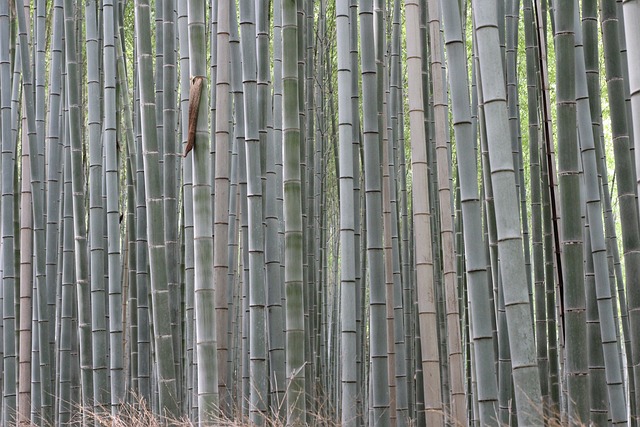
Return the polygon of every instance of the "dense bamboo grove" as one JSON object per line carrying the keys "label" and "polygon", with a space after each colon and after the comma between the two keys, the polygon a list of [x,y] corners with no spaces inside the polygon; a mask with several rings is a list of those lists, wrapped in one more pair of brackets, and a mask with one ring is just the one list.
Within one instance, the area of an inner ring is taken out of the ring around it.
{"label": "dense bamboo grove", "polygon": [[0,0],[0,242],[2,363],[0,425],[332,425],[359,426],[638,425],[640,414],[640,208],[638,204],[640,151],[633,148],[640,129],[640,0],[485,0],[459,1],[437,0],[154,0]]}

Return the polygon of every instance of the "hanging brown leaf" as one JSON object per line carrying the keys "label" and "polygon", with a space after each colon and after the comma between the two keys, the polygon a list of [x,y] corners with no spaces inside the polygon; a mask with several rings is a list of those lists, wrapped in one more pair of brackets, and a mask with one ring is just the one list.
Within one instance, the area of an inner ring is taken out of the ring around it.
{"label": "hanging brown leaf", "polygon": [[187,143],[184,154],[185,157],[193,148],[195,144],[195,138],[197,123],[200,100],[204,84],[204,76],[194,76],[191,80],[191,84],[189,98],[188,134]]}

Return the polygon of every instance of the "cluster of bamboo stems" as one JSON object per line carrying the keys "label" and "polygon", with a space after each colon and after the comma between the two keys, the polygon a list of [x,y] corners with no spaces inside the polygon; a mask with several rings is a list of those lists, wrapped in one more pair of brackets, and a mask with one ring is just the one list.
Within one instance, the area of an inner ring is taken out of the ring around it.
{"label": "cluster of bamboo stems", "polygon": [[640,151],[633,148],[640,131],[640,0],[357,0],[134,0],[5,0],[0,2],[0,245],[2,362],[0,425],[54,425],[115,423],[127,414],[149,411],[162,423],[194,422],[200,424],[392,426],[586,424],[637,425],[640,414],[640,237],[638,198]]}

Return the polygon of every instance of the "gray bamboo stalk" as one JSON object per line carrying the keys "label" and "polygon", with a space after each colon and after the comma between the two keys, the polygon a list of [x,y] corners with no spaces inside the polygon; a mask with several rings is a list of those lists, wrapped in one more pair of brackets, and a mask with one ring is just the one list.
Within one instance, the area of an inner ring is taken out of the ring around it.
{"label": "gray bamboo stalk", "polygon": [[458,2],[442,2],[446,49],[448,54],[448,64],[451,75],[449,81],[452,103],[452,111],[457,153],[463,228],[464,248],[466,260],[468,299],[470,307],[470,329],[473,341],[473,351],[474,369],[477,382],[479,412],[478,417],[482,425],[497,425],[497,379],[494,362],[495,357],[491,318],[490,291],[486,269],[487,262],[482,233],[482,208],[477,177],[476,146],[472,129],[469,88],[466,71],[466,59],[462,25]]}
{"label": "gray bamboo stalk", "polygon": [[164,222],[159,164],[158,139],[155,120],[154,84],[152,70],[149,6],[146,0],[136,1],[135,17],[137,58],[139,73],[141,105],[140,109],[144,167],[144,178],[146,202],[147,230],[148,235],[154,342],[154,347],[157,365],[159,404],[161,413],[176,417],[179,413],[176,390],[176,377],[171,329],[169,311],[169,297],[167,285],[163,226]]}
{"label": "gray bamboo stalk", "polygon": [[388,127],[389,119],[389,108],[388,104],[389,90],[389,80],[382,70],[384,66],[380,64],[383,60],[376,62],[380,71],[377,75],[382,77],[383,83],[379,85],[379,91],[380,99],[383,99],[378,115],[381,143],[381,147],[382,201],[383,243],[385,289],[387,334],[386,339],[388,362],[389,395],[390,399],[389,405],[390,425],[397,425],[397,406],[396,363],[394,319],[394,308],[395,304],[394,297],[393,256],[392,222],[391,185],[389,162],[389,135],[391,131]]}
{"label": "gray bamboo stalk", "polygon": [[[589,286],[587,290],[594,286],[593,291],[597,300],[597,310],[602,347],[598,352],[604,355],[604,366],[606,373],[609,408],[612,424],[627,425],[626,401],[622,375],[614,310],[607,260],[607,254],[602,216],[602,205],[598,180],[593,128],[589,103],[584,51],[582,43],[582,29],[579,25],[579,12],[576,5],[574,12],[576,63],[576,87],[577,121],[582,162],[584,173],[584,189],[589,235],[590,258],[585,266],[592,264],[594,284]],[[588,339],[589,345],[598,343]],[[587,305],[587,316],[590,311]]]}
{"label": "gray bamboo stalk", "polygon": [[[284,242],[284,201],[283,178],[283,115],[276,112],[282,111],[283,103],[283,72],[282,61],[283,55],[282,32],[282,7],[281,0],[274,0],[274,5],[273,32],[274,36],[273,43],[273,79],[274,83],[273,96],[274,136],[276,147],[275,151],[276,159],[276,177],[278,184],[276,188],[276,207],[279,220],[278,233],[279,248],[281,264],[280,267],[280,286],[283,315],[283,326],[285,321],[284,290],[284,278],[285,266],[284,251],[285,247]],[[282,394],[280,411],[280,415],[283,420],[286,416],[285,393],[286,380],[284,381],[281,386]],[[284,325],[282,329],[283,351],[283,359],[284,357],[284,342],[285,338],[284,333]],[[286,372],[282,372],[282,378],[286,379]]]}
{"label": "gray bamboo stalk", "polygon": [[[185,262],[184,281],[184,306],[185,326],[183,336],[185,344],[184,350],[185,354],[184,368],[186,372],[185,377],[185,399],[182,404],[190,418],[195,419],[197,412],[197,401],[195,373],[195,359],[194,305],[194,209],[192,188],[193,178],[193,163],[185,160],[182,164],[182,184],[184,227],[182,233],[184,244],[184,258]],[[179,118],[181,141],[181,147],[185,148],[188,140],[189,118],[189,108],[190,74],[183,71],[180,74],[180,114]],[[179,60],[180,70],[189,70],[189,44],[187,24],[187,4],[181,1],[177,2],[178,10],[178,15],[177,19],[179,48],[180,55]]]}
{"label": "gray bamboo stalk", "polygon": [[229,37],[230,25],[230,4],[227,0],[218,2],[216,54],[217,65],[216,69],[215,126],[215,152],[214,187],[213,262],[213,286],[215,290],[217,355],[218,361],[218,391],[221,402],[221,409],[225,414],[229,414],[230,396],[228,390],[229,379],[226,368],[226,362],[228,354],[227,323],[228,316],[227,293],[226,289],[228,266],[228,221],[229,177],[229,117],[230,95]]}
{"label": "gray bamboo stalk", "polygon": [[[234,267],[237,271],[232,279],[236,285],[233,293],[236,306],[233,316],[237,326],[234,331],[235,344],[232,351],[236,355],[232,360],[237,361],[236,390],[237,401],[242,400],[241,408],[243,416],[247,417],[249,408],[248,367],[249,356],[248,351],[243,351],[243,347],[248,339],[246,335],[249,326],[245,308],[245,304],[248,312],[248,302],[245,285],[249,285],[248,240],[248,232],[246,164],[244,102],[242,78],[241,53],[239,34],[238,21],[235,4],[231,2],[230,25],[231,89],[233,93],[233,110],[235,125],[233,129],[234,137],[232,153],[232,163],[230,192],[235,191],[234,195],[237,205],[234,224],[231,223],[232,217],[230,213],[230,225],[229,230],[230,236],[234,228],[235,243],[236,248],[229,251],[230,256],[235,256]],[[229,271],[230,279],[234,269],[230,267]],[[243,246],[237,248],[241,240]]]}
{"label": "gray bamboo stalk", "polygon": [[[140,115],[136,114],[135,118],[136,146],[136,244],[136,255],[138,322],[138,384],[140,397],[149,405],[151,405],[151,332],[149,307],[149,276],[146,204],[146,195],[144,183],[144,167],[141,130]],[[136,72],[134,88],[135,100],[135,106],[134,111],[139,111],[139,76]]]}
{"label": "gray bamboo stalk", "polygon": [[[546,300],[546,319],[548,343],[549,377],[549,387],[548,414],[554,418],[559,415],[560,401],[559,374],[557,314],[554,264],[552,220],[550,197],[550,191],[542,191],[542,221],[543,233],[544,273]],[[546,148],[545,144],[540,144],[541,188],[545,189],[549,187],[548,168],[548,164],[544,160],[546,157]]]}
{"label": "gray bamboo stalk", "polygon": [[88,131],[89,176],[89,220],[90,268],[92,347],[94,409],[97,413],[103,411],[110,403],[110,388],[107,356],[109,352],[106,317],[106,288],[104,275],[105,267],[105,247],[104,231],[105,215],[103,201],[103,144],[101,132],[101,100],[102,96],[100,88],[101,75],[99,67],[101,62],[99,58],[100,53],[96,5],[96,1],[87,1],[86,6],[86,42],[88,93],[87,105]]}
{"label": "gray bamboo stalk", "polygon": [[239,249],[238,240],[239,236],[238,229],[238,212],[239,208],[238,193],[238,164],[237,145],[234,137],[232,141],[232,149],[230,171],[229,226],[228,238],[229,252],[229,266],[227,284],[227,291],[230,297],[229,308],[230,312],[229,341],[229,356],[227,364],[231,370],[230,381],[230,393],[232,397],[237,399],[237,389],[238,379],[237,370],[239,353],[238,348],[238,343],[240,342],[238,330],[239,305],[239,299],[240,293],[237,288],[239,268],[238,270]]}
{"label": "gray bamboo stalk", "polygon": [[14,209],[15,199],[13,190],[15,174],[14,159],[16,148],[12,134],[11,115],[11,62],[9,45],[10,27],[9,6],[8,2],[3,2],[0,6],[0,38],[6,42],[0,44],[0,79],[2,90],[0,94],[0,114],[2,137],[2,152],[1,156],[2,168],[2,195],[1,199],[2,231],[2,300],[3,322],[3,353],[2,400],[3,408],[1,421],[6,424],[16,421],[18,365],[16,342],[16,313],[14,301],[16,290],[16,276],[14,256],[15,239],[14,228]]}
{"label": "gray bamboo stalk", "polygon": [[[623,3],[624,21],[625,19],[624,29],[627,41],[627,48],[628,78],[630,93],[631,115],[631,125],[630,129],[637,140],[640,135],[640,71],[638,68],[640,64],[640,49],[637,42],[638,38],[638,30],[637,23],[640,18],[640,3],[636,0],[624,0]],[[637,290],[628,288],[629,314],[630,319],[633,311],[633,323],[638,323],[638,299]],[[640,152],[637,141],[634,146],[635,162],[634,162],[636,173],[640,170]],[[637,366],[639,359],[634,357],[633,364],[635,384],[638,384]],[[638,409],[638,397],[640,394],[634,389],[636,399],[635,401],[636,417]],[[640,190],[640,180],[636,177],[637,181],[636,196]],[[637,327],[632,329],[637,331]],[[636,348],[636,343],[634,343],[634,348]]]}
{"label": "gray bamboo stalk", "polygon": [[[256,12],[258,44],[258,97],[260,108],[260,130],[261,144],[266,145],[266,189],[264,202],[266,227],[265,236],[265,252],[267,303],[268,350],[269,354],[271,402],[271,415],[284,420],[285,367],[284,346],[284,314],[282,306],[282,262],[279,239],[280,217],[278,210],[278,193],[282,191],[282,179],[277,166],[282,156],[281,136],[282,116],[272,112],[269,85],[270,64],[269,45],[269,17],[266,9],[262,6],[262,2],[257,2]],[[273,49],[275,58],[277,50],[281,58],[282,53],[281,32],[276,36],[274,31]],[[281,60],[276,64],[274,60],[273,80],[279,79],[281,93],[282,75]],[[274,94],[274,111],[281,111],[281,97],[276,101]],[[275,121],[279,121],[280,133],[277,135],[274,129]],[[274,15],[274,28],[277,20],[282,20],[280,12]],[[274,5],[274,10],[280,10],[280,5]],[[280,103],[277,108],[275,102]]]}
{"label": "gray bamboo stalk", "polygon": [[315,220],[314,187],[314,170],[315,118],[314,109],[315,99],[314,82],[318,77],[315,66],[314,48],[316,44],[315,19],[315,9],[313,1],[299,0],[297,5],[299,62],[298,63],[300,122],[301,152],[301,188],[302,210],[303,248],[303,268],[305,328],[308,338],[304,340],[305,350],[305,387],[307,414],[307,421],[310,422],[310,413],[317,413],[316,373],[318,368],[316,359],[317,329],[316,321],[318,288],[316,278],[315,238],[316,234]]}
{"label": "gray bamboo stalk", "polygon": [[[49,307],[48,311],[53,316],[56,312],[56,295],[58,279],[58,265],[61,247],[59,240],[61,225],[61,192],[62,186],[61,181],[63,177],[62,146],[60,138],[60,129],[63,124],[61,112],[62,68],[62,34],[64,30],[62,16],[62,2],[58,1],[54,3],[52,22],[53,27],[52,40],[52,47],[49,80],[49,109],[47,119],[47,125],[46,143],[49,148],[47,155],[48,168],[47,185],[46,266],[46,283]],[[59,359],[52,354],[50,360],[54,361]],[[50,326],[57,326],[58,322],[50,322]],[[51,336],[55,337],[55,330]],[[57,411],[54,406],[53,411]]]}
{"label": "gray bamboo stalk", "polygon": [[[362,228],[361,221],[363,213],[361,206],[361,183],[360,160],[361,139],[360,114],[352,114],[353,167],[354,201],[354,238],[355,254],[354,259],[356,271],[355,275],[356,293],[356,357],[358,394],[356,399],[357,403],[358,423],[362,422],[364,390],[365,391],[363,375],[365,365],[364,360],[365,351],[363,343],[364,331],[363,289],[362,282],[362,270],[364,263],[361,256]],[[359,111],[359,88],[358,29],[357,0],[349,0],[349,20],[350,30],[349,34],[350,60],[352,73],[351,78],[351,112]]]}
{"label": "gray bamboo stalk", "polygon": [[53,385],[52,366],[54,362],[55,324],[54,320],[55,310],[55,297],[56,287],[46,287],[46,222],[43,214],[48,211],[45,183],[45,143],[46,139],[45,128],[45,114],[47,102],[45,102],[46,70],[47,65],[45,56],[47,25],[51,34],[51,18],[48,26],[45,16],[46,2],[41,0],[35,3],[35,27],[34,31],[35,47],[34,67],[35,123],[38,151],[35,161],[43,168],[38,174],[41,180],[37,184],[40,193],[38,197],[42,200],[35,204],[42,206],[43,219],[35,220],[36,230],[39,235],[36,257],[36,290],[38,294],[38,302],[37,313],[39,346],[42,350],[40,366],[41,388],[40,394],[41,404],[39,422],[53,422],[54,413],[52,400],[55,392]]}
{"label": "gray bamboo stalk", "polygon": [[62,282],[61,296],[62,300],[60,312],[61,316],[60,339],[58,357],[60,362],[58,400],[58,421],[62,426],[70,421],[73,403],[71,395],[72,347],[72,324],[74,316],[74,303],[73,299],[74,283],[74,243],[72,190],[71,161],[69,142],[65,139],[64,154],[64,179],[63,202],[64,216],[62,229],[63,235]]}
{"label": "gray bamboo stalk", "polygon": [[[216,413],[219,399],[218,388],[218,373],[216,315],[210,308],[215,307],[215,285],[210,279],[213,275],[213,240],[211,236],[213,231],[211,201],[210,155],[207,118],[208,92],[206,81],[205,9],[203,1],[191,0],[189,4],[189,54],[192,83],[191,91],[200,90],[200,99],[190,98],[190,104],[199,101],[199,106],[190,105],[190,116],[197,113],[196,117],[189,117],[190,121],[195,120],[196,124],[193,149],[190,155],[193,163],[194,240],[194,250],[195,262],[194,266],[195,312],[195,330],[197,358],[198,406],[198,418],[201,423],[212,422]],[[197,84],[203,85],[198,89]]]}
{"label": "gray bamboo stalk", "polygon": [[494,191],[498,237],[498,250],[501,261],[500,271],[503,281],[510,286],[503,286],[509,334],[518,421],[519,425],[536,425],[542,423],[540,382],[536,359],[530,306],[524,264],[524,258],[518,213],[518,198],[515,187],[515,177],[512,159],[509,152],[510,142],[506,106],[506,96],[504,84],[504,70],[500,58],[495,1],[476,0],[472,3],[478,47],[478,55],[484,104],[491,170],[491,179]]}
{"label": "gray bamboo stalk", "polygon": [[[17,18],[20,50],[20,64],[22,72],[23,100],[23,145],[29,145],[29,152],[34,154],[24,157],[29,163],[29,170],[26,176],[29,181],[31,197],[31,202],[22,208],[28,209],[31,204],[32,215],[30,226],[32,230],[32,246],[28,247],[27,253],[32,253],[35,269],[27,275],[29,286],[33,285],[35,296],[36,305],[33,312],[34,319],[40,322],[42,327],[38,328],[35,345],[44,350],[39,356],[39,374],[40,380],[33,382],[36,386],[32,402],[33,412],[45,422],[52,420],[51,401],[52,397],[49,357],[50,359],[48,332],[47,298],[45,278],[45,240],[44,203],[45,199],[44,184],[44,158],[39,155],[40,151],[39,147],[44,145],[44,129],[39,134],[36,124],[36,112],[34,82],[32,75],[29,48],[29,33],[27,22],[29,7],[25,8],[22,1],[17,1],[15,5]],[[21,329],[27,327],[27,316],[31,318],[31,309],[26,313],[21,310]],[[21,295],[27,295],[26,284],[21,281]],[[21,252],[21,260],[27,256]],[[27,414],[23,410],[19,408],[20,413]],[[25,262],[23,268],[32,261]],[[23,193],[26,185],[23,181]]]}
{"label": "gray bamboo stalk", "polygon": [[[40,380],[39,391],[39,403],[35,408],[37,422],[52,422],[54,414],[52,408],[53,386],[51,373],[55,336],[55,322],[51,321],[48,313],[55,297],[55,289],[46,288],[46,224],[44,214],[46,210],[45,202],[46,198],[45,185],[45,109],[45,91],[46,69],[45,57],[46,39],[45,1],[35,1],[33,39],[33,48],[35,52],[33,59],[33,86],[34,104],[33,108],[34,120],[32,133],[36,136],[37,153],[32,160],[35,164],[40,165],[40,171],[33,177],[37,180],[33,183],[37,189],[33,193],[41,200],[36,201],[34,207],[40,207],[42,217],[34,220],[35,231],[37,235],[35,242],[35,259],[36,265],[34,289],[38,296],[34,319],[37,323],[37,335],[38,345],[42,350],[38,367]],[[51,315],[55,315],[55,308]]]}
{"label": "gray bamboo stalk", "polygon": [[[640,64],[640,48],[634,41],[638,39],[638,29],[636,24],[640,18],[640,2],[637,0],[624,0],[622,3],[625,23],[624,28],[626,39],[631,42],[627,44],[627,59],[630,91],[631,117],[633,134],[636,136],[640,135],[640,70],[637,69]],[[635,149],[635,163],[636,171],[640,170],[640,153]],[[640,188],[640,179],[637,184]]]}
{"label": "gray bamboo stalk", "polygon": [[422,55],[419,36],[419,28],[420,8],[417,0],[405,0],[405,15],[406,19],[409,115],[411,134],[411,158],[413,174],[413,219],[416,238],[415,253],[417,301],[422,364],[422,373],[424,388],[424,405],[427,425],[438,426],[443,424],[442,411],[440,368],[440,362],[438,353],[436,323],[436,311],[433,284],[433,256],[431,252],[431,216],[429,203],[427,155],[427,143],[424,124],[424,109],[421,73]]}
{"label": "gray bamboo stalk", "polygon": [[283,90],[283,161],[284,211],[285,237],[285,256],[286,340],[285,354],[287,370],[287,425],[297,425],[304,422],[306,409],[304,361],[305,357],[303,349],[305,340],[304,317],[302,256],[303,250],[302,211],[300,160],[300,125],[298,93],[299,89],[298,74],[298,45],[297,0],[283,0],[282,4]]}
{"label": "gray bamboo stalk", "polygon": [[[387,62],[387,37],[385,11],[385,6],[381,0],[375,0],[373,8],[373,19],[374,35],[373,46],[375,50],[375,62],[377,122],[377,132],[381,165],[382,224],[382,252],[384,264],[384,277],[386,324],[387,374],[389,391],[389,411],[390,425],[396,425],[397,415],[396,401],[395,344],[395,333],[393,321],[394,296],[393,289],[393,267],[391,217],[390,183],[388,154],[389,138],[388,124],[389,120],[388,100],[389,92],[389,79],[385,69]],[[363,95],[363,103],[369,97]]]}
{"label": "gray bamboo stalk", "polygon": [[87,239],[86,234],[85,193],[82,140],[80,121],[81,117],[80,106],[80,97],[78,84],[79,78],[74,12],[71,0],[65,0],[64,4],[65,26],[65,47],[67,74],[67,100],[69,112],[69,137],[71,148],[71,162],[73,201],[75,273],[77,296],[79,350],[80,356],[82,403],[88,405],[93,403],[93,382],[91,370],[92,365],[90,300]]}
{"label": "gray bamboo stalk", "polygon": [[[540,63],[539,72],[541,83],[541,99],[540,103],[542,120],[543,140],[544,154],[541,159],[547,170],[546,175],[547,182],[543,184],[542,188],[549,189],[548,196],[546,191],[544,197],[548,197],[550,213],[550,244],[549,248],[554,252],[553,256],[555,265],[549,273],[555,276],[555,282],[561,291],[563,286],[562,259],[560,252],[560,238],[559,223],[561,213],[559,207],[556,176],[555,146],[553,140],[551,102],[549,71],[547,64],[547,34],[546,1],[541,7],[535,6],[536,23],[539,41],[545,40],[538,43],[538,59]],[[564,314],[563,293],[559,291],[558,300],[558,310],[557,315],[561,332],[564,327]],[[557,309],[548,310],[551,307],[555,307],[555,303],[548,305],[552,302],[547,297],[547,311],[549,319],[557,317],[549,315]],[[558,394],[557,381],[553,384],[552,399],[554,403],[560,401],[555,399]],[[557,350],[558,341],[549,333],[550,350],[554,345]],[[551,28],[555,28],[554,14],[551,14]],[[550,376],[553,382],[556,377],[553,371]],[[547,279],[548,286],[553,287],[551,282]],[[550,327],[556,328],[556,326],[550,325]],[[547,246],[545,242],[545,251]]]}
{"label": "gray bamboo stalk", "polygon": [[389,389],[385,285],[384,266],[382,212],[382,184],[380,167],[381,161],[381,145],[379,124],[377,116],[378,103],[377,76],[375,58],[373,0],[362,0],[360,4],[359,17],[360,23],[361,63],[363,102],[364,167],[365,201],[367,237],[367,262],[369,266],[369,309],[370,354],[369,358],[371,387],[370,391],[373,422],[385,425],[389,422],[389,406],[390,402]]}
{"label": "gray bamboo stalk", "polygon": [[[398,122],[398,113],[401,108],[401,66],[400,62],[401,44],[401,6],[400,1],[395,1],[393,7],[393,17],[390,65],[391,71],[390,75],[389,128],[390,141],[388,145],[387,162],[389,174],[392,178],[390,185],[391,223],[393,290],[393,322],[395,342],[394,343],[396,356],[395,360],[397,424],[402,426],[409,422],[409,381],[407,377],[407,349],[405,328],[409,328],[405,321],[405,312],[404,314],[401,256],[400,252],[401,248],[399,228],[400,227],[397,176],[397,153],[399,144],[405,141],[400,139],[400,127],[402,122]],[[400,145],[401,149],[404,150],[404,145]]]}
{"label": "gray bamboo stalk", "polygon": [[530,238],[526,197],[526,191],[521,132],[520,114],[519,110],[518,71],[517,67],[518,55],[519,20],[520,0],[507,0],[505,13],[506,17],[506,53],[505,57],[508,111],[508,115],[512,139],[512,146],[514,166],[516,170],[516,185],[519,193],[521,218],[526,268],[530,299],[533,299],[533,290],[531,281],[532,275],[531,267]]}
{"label": "gray bamboo stalk", "polygon": [[[408,412],[411,417],[415,408],[415,393],[416,385],[413,379],[415,376],[415,352],[414,333],[415,325],[413,321],[414,302],[413,276],[410,272],[411,268],[411,262],[409,248],[410,244],[409,235],[409,222],[410,220],[408,208],[407,191],[406,160],[404,130],[404,125],[398,127],[399,132],[398,139],[398,151],[400,183],[400,203],[401,225],[401,253],[403,296],[402,301],[404,312],[405,342],[406,350],[407,387],[407,391],[409,399],[408,404]],[[398,123],[405,123],[403,109],[400,109],[398,113]],[[402,80],[400,77],[399,92],[399,97],[403,100]]]}
{"label": "gray bamboo stalk", "polygon": [[[640,332],[640,317],[636,313],[640,312],[640,288],[638,284],[640,280],[640,235],[638,215],[639,208],[636,199],[637,183],[633,183],[633,172],[629,152],[630,146],[623,80],[618,33],[618,25],[615,1],[600,0],[602,33],[605,61],[605,68],[611,116],[611,131],[613,139],[615,164],[618,187],[618,199],[621,214],[620,218],[622,233],[625,237],[622,241],[625,261],[625,273],[630,330],[630,351],[632,359],[631,364],[633,368],[634,385],[640,384],[640,339],[636,338]],[[637,418],[640,410],[640,393],[634,391],[635,412],[630,415]]]}
{"label": "gray bamboo stalk", "polygon": [[447,351],[449,362],[451,405],[451,416],[453,421],[467,424],[466,401],[464,389],[463,361],[461,344],[462,340],[458,302],[458,294],[456,282],[454,231],[452,212],[450,183],[451,179],[450,158],[447,145],[448,134],[447,121],[448,108],[447,100],[444,94],[444,87],[442,67],[443,58],[440,18],[440,5],[438,0],[428,0],[428,13],[430,37],[431,69],[433,89],[435,145],[438,180],[438,190],[440,221],[440,230],[444,272],[443,276],[446,306],[447,338]]}
{"label": "gray bamboo stalk", "polygon": [[[18,399],[18,411],[17,418],[18,424],[29,424],[32,401],[31,367],[33,362],[32,357],[32,291],[33,269],[32,263],[33,251],[33,216],[31,208],[32,198],[32,193],[29,185],[31,170],[29,162],[30,152],[30,146],[27,142],[26,116],[22,121],[22,137],[21,172],[21,191],[19,213],[20,229],[19,240],[20,261],[19,289],[19,317],[18,342],[19,347]],[[23,55],[21,51],[21,62]]]}
{"label": "gray bamboo stalk", "polygon": [[242,60],[243,92],[246,100],[244,104],[244,117],[246,157],[249,240],[249,287],[250,325],[249,330],[250,378],[249,415],[253,424],[264,425],[268,399],[268,378],[266,360],[266,338],[265,309],[266,303],[264,269],[264,233],[262,223],[263,208],[261,176],[262,172],[260,150],[261,152],[258,116],[267,112],[260,110],[261,105],[258,99],[256,52],[255,3],[250,1],[240,3],[241,30],[244,37],[241,38]]}
{"label": "gray bamboo stalk", "polygon": [[163,17],[164,11],[164,0],[156,0],[153,5],[154,11],[154,25],[151,30],[154,34],[155,42],[152,47],[154,51],[155,59],[153,63],[154,70],[153,74],[155,82],[154,88],[156,108],[155,112],[157,136],[161,141],[158,145],[159,155],[159,164],[163,166],[164,155],[163,151],[164,147],[163,141],[164,127],[163,115],[164,107],[164,79],[163,77],[165,69],[163,65],[164,61],[164,21]]}
{"label": "gray bamboo stalk", "polygon": [[[585,271],[585,286],[586,308],[587,332],[587,348],[589,364],[589,384],[590,414],[591,422],[595,425],[604,425],[608,423],[608,406],[605,365],[598,313],[595,278],[591,244],[591,240],[589,234],[589,225],[587,224],[584,231]],[[625,401],[623,394],[623,401]]]}
{"label": "gray bamboo stalk", "polygon": [[[618,34],[619,42],[623,84],[624,88],[625,104],[628,119],[631,123],[632,117],[630,83],[627,48],[627,41],[625,33],[625,20],[622,0],[616,0],[616,14],[618,21]],[[635,157],[635,136],[632,124],[629,123],[628,128],[630,147],[630,151],[633,157]],[[637,180],[637,172],[635,168],[635,162],[632,161],[632,172],[635,179]]]}
{"label": "gray bamboo stalk", "polygon": [[349,55],[349,6],[347,1],[336,3],[336,16],[338,75],[339,150],[340,218],[340,244],[342,260],[341,267],[340,308],[341,342],[340,352],[341,368],[341,423],[346,427],[357,425],[357,394],[356,339],[356,291],[355,280],[356,268],[354,259],[356,251],[354,236],[354,228],[353,201],[354,197],[353,184],[354,152],[353,147],[351,90],[351,63]]}
{"label": "gray bamboo stalk", "polygon": [[104,131],[103,140],[105,155],[105,168],[106,190],[108,271],[109,319],[109,357],[111,408],[113,415],[117,414],[121,405],[125,399],[125,385],[123,333],[122,274],[122,259],[120,255],[119,179],[118,174],[118,159],[116,134],[117,122],[116,114],[117,108],[116,95],[116,48],[114,5],[112,0],[105,0],[103,4],[103,48],[104,98]]}
{"label": "gray bamboo stalk", "polygon": [[544,273],[544,258],[542,242],[541,189],[539,137],[540,127],[539,122],[537,66],[538,68],[534,21],[531,0],[525,0],[523,6],[525,33],[527,77],[528,138],[529,142],[531,208],[532,224],[532,242],[534,283],[536,323],[536,338],[538,362],[540,373],[541,391],[546,413],[549,408],[549,368],[546,327],[546,311]]}
{"label": "gray bamboo stalk", "polygon": [[[629,321],[624,286],[624,279],[621,265],[615,227],[615,220],[613,216],[608,178],[608,172],[605,164],[602,134],[602,121],[601,100],[600,96],[589,96],[589,102],[594,139],[596,160],[604,207],[605,227],[605,235],[608,261],[611,265],[609,273],[614,307],[617,306],[616,295],[620,303],[620,323],[622,323],[623,339],[625,348],[630,348]],[[600,83],[600,72],[598,40],[598,2],[594,0],[584,0],[582,4],[582,26],[584,38],[584,53],[588,92],[593,95],[601,92]],[[635,396],[633,376],[633,370],[630,351],[626,351],[627,372],[629,396],[630,402],[635,402]],[[617,310],[614,308],[614,315],[618,323]],[[618,351],[622,352],[622,345],[618,343]],[[617,296],[615,291],[616,283],[618,287]]]}
{"label": "gray bamboo stalk", "polygon": [[[125,374],[130,374],[129,378],[125,378],[125,390],[127,390],[127,399],[135,393],[139,393],[139,377],[138,373],[139,359],[138,334],[139,332],[138,326],[137,275],[136,225],[135,214],[136,207],[134,174],[135,175],[133,150],[131,150],[126,161],[126,187],[127,191],[126,196],[127,209],[126,218],[126,260],[127,300],[127,304],[124,308],[129,323],[123,327],[128,328],[127,335],[127,339],[129,344],[125,354]],[[128,144],[135,145],[135,140],[131,140]]]}
{"label": "gray bamboo stalk", "polygon": [[[162,164],[164,205],[166,254],[167,258],[167,279],[170,298],[170,306],[171,326],[174,350],[176,372],[182,372],[181,341],[182,330],[179,311],[181,304],[181,292],[179,288],[179,269],[174,268],[175,259],[180,257],[178,241],[178,204],[177,195],[178,185],[176,177],[180,160],[178,155],[176,109],[176,47],[175,0],[162,0],[162,11],[162,101],[157,107],[162,116],[159,138],[162,137]],[[177,375],[177,390],[183,389],[182,376]],[[184,394],[180,390],[178,399]]]}
{"label": "gray bamboo stalk", "polygon": [[[213,128],[210,134],[210,167],[211,171],[210,175],[212,214],[214,211],[214,193],[215,185],[214,181],[215,177],[215,156],[216,150],[215,137],[216,109],[217,105],[216,101],[217,83],[217,61],[210,61],[210,86],[209,91],[210,95],[209,104],[209,122]],[[205,25],[209,25],[208,31],[209,39],[209,53],[210,58],[217,58],[218,10],[218,4],[210,2],[204,6],[208,8],[210,17]],[[213,228],[212,230],[212,239],[213,237]]]}
{"label": "gray bamboo stalk", "polygon": [[[268,308],[266,312],[266,324],[269,329],[267,341],[269,356],[270,369],[273,380],[270,387],[272,416],[276,416],[281,411],[284,394],[285,375],[284,358],[284,320],[281,300],[282,296],[281,261],[278,239],[279,219],[276,202],[277,194],[277,187],[282,185],[278,180],[276,169],[276,153],[281,151],[281,146],[275,143],[273,128],[274,116],[271,106],[270,69],[271,62],[270,53],[269,27],[270,23],[268,9],[262,1],[256,1],[257,62],[258,108],[258,122],[260,141],[261,162],[266,181],[266,185],[263,178],[265,230],[265,272],[267,296],[265,301]],[[278,49],[282,47],[280,42]]]}
{"label": "gray bamboo stalk", "polygon": [[575,43],[573,11],[574,7],[574,0],[561,0],[556,5],[556,30],[555,34],[557,98],[558,174],[561,217],[561,243],[563,258],[563,287],[565,311],[565,348],[567,383],[567,396],[569,408],[568,421],[572,425],[589,422],[588,365],[587,353],[583,347],[587,337],[586,324],[586,310],[583,257],[581,209],[575,208],[582,205],[580,181],[578,170],[579,159],[577,139],[575,81]]}
{"label": "gray bamboo stalk", "polygon": [[247,180],[246,163],[246,152],[244,140],[244,101],[242,96],[238,96],[240,101],[237,105],[236,116],[238,120],[243,119],[235,128],[235,132],[239,163],[239,191],[241,223],[242,231],[241,249],[242,259],[241,263],[242,269],[242,278],[240,282],[242,307],[240,308],[242,315],[241,319],[242,327],[242,356],[239,370],[242,376],[242,380],[239,385],[240,390],[239,394],[239,398],[242,402],[242,411],[243,417],[248,418],[249,414],[249,399],[250,395],[249,380],[249,366],[250,362],[249,345],[249,318],[250,314],[249,299],[249,259],[248,242],[249,238],[248,223]]}

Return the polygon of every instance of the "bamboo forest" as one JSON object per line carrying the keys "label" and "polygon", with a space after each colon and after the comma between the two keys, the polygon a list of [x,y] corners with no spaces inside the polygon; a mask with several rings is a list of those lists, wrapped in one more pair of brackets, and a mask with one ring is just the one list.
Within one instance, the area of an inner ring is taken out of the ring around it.
{"label": "bamboo forest", "polygon": [[640,149],[633,150],[640,135],[640,0],[0,0],[0,359],[0,426],[454,426],[640,426]]}

